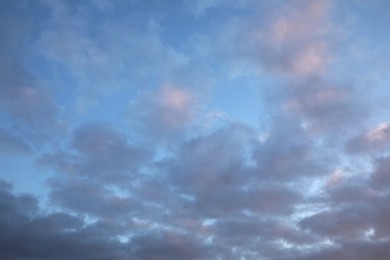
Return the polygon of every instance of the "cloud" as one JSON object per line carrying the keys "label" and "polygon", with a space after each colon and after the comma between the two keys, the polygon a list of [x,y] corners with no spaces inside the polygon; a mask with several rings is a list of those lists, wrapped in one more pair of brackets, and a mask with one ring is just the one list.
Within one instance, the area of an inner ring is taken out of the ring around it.
{"label": "cloud", "polygon": [[383,260],[387,259],[389,254],[388,246],[388,241],[375,242],[367,241],[356,241],[346,243],[341,246],[335,248],[331,247],[323,250],[318,250],[314,252],[307,254],[297,256],[290,259],[342,259],[353,260],[376,259]]}
{"label": "cloud", "polygon": [[144,148],[130,142],[128,137],[109,123],[103,122],[96,122],[92,123],[87,123],[82,125],[75,130],[70,141],[70,149],[63,151],[55,151],[42,155],[38,160],[40,164],[54,167],[61,172],[76,177],[91,177],[97,180],[112,182],[117,182],[129,180],[130,176],[139,170],[139,168],[145,161],[150,151],[146,148]]}
{"label": "cloud", "polygon": [[172,232],[165,232],[161,234],[155,234],[141,235],[136,237],[132,240],[133,252],[134,256],[140,259],[158,259],[162,258],[167,259],[198,259],[208,257],[206,248],[204,247],[194,238],[185,234],[176,233]]}
{"label": "cloud", "polygon": [[352,138],[347,142],[346,147],[347,151],[353,153],[363,153],[376,152],[374,151],[380,152],[386,150],[386,147],[389,142],[390,138],[390,127],[388,122],[383,122],[373,129],[365,133],[357,135]]}
{"label": "cloud", "polygon": [[65,208],[77,213],[86,214],[92,217],[104,219],[106,221],[117,221],[126,219],[132,210],[135,209],[138,204],[135,200],[136,199],[128,196],[130,195],[122,195],[109,188],[92,181],[82,180],[57,181],[53,180],[49,182],[51,190],[49,196],[50,200],[57,205],[63,208]]}
{"label": "cloud", "polygon": [[294,120],[281,117],[274,120],[273,124],[268,131],[267,137],[262,142],[257,144],[252,155],[253,159],[257,166],[257,172],[258,180],[267,180],[272,182],[283,183],[305,179],[311,179],[326,174],[333,159],[328,155],[321,153],[315,145],[315,141],[307,131]]}
{"label": "cloud", "polygon": [[[390,180],[388,176],[390,158],[387,149],[390,125],[383,116],[377,114],[378,105],[369,103],[377,96],[386,96],[385,92],[371,93],[363,83],[340,74],[356,75],[354,70],[339,71],[339,54],[348,47],[348,33],[341,28],[350,18],[338,17],[342,12],[338,8],[354,9],[337,1],[309,0],[260,2],[256,1],[198,1],[194,3],[165,3],[88,1],[78,2],[44,0],[37,4],[27,1],[9,7],[10,15],[0,15],[0,34],[5,40],[0,43],[0,80],[0,156],[7,159],[18,153],[27,155],[51,174],[46,179],[47,197],[40,201],[32,195],[15,193],[10,184],[0,180],[0,258],[9,259],[281,259],[385,259],[390,253],[388,248],[390,210],[388,205]],[[249,125],[229,119],[229,113],[216,108],[220,100],[238,114],[248,110],[236,106],[234,94],[208,88],[223,88],[227,86],[258,86],[260,94],[257,114],[263,121]],[[81,107],[96,98],[96,108],[75,114],[75,106]],[[26,181],[19,172],[10,172],[16,181]],[[15,157],[14,163],[21,169],[29,168]],[[31,9],[31,18],[19,18]],[[380,125],[372,127],[373,116]],[[63,114],[72,119],[65,123]]]}
{"label": "cloud", "polygon": [[[211,43],[212,51],[230,63],[232,67],[248,64],[245,71],[251,70],[253,66],[257,67],[257,71],[271,72],[292,77],[322,76],[327,71],[332,55],[331,35],[336,31],[330,16],[331,5],[330,1],[301,1],[292,3],[281,1],[273,4],[269,3],[253,3],[249,4],[251,12],[243,19],[239,16],[227,21],[224,25],[219,27],[218,33],[213,39],[215,43]],[[213,57],[213,53],[208,53]]]}
{"label": "cloud", "polygon": [[245,170],[243,169],[245,160],[245,155],[247,147],[252,134],[250,129],[240,125],[230,125],[209,134],[195,138],[185,143],[177,150],[175,158],[161,162],[163,168],[169,175],[170,181],[189,192],[213,190],[238,184],[243,184],[239,181],[245,180]]}
{"label": "cloud", "polygon": [[69,258],[78,259],[106,259],[107,257],[111,259],[120,259],[126,256],[126,249],[118,242],[112,240],[106,236],[102,236],[95,231],[94,227],[84,228],[84,224],[83,220],[65,213],[54,213],[43,215],[39,209],[38,202],[33,196],[27,195],[15,195],[10,185],[2,181],[0,187],[0,222],[0,226],[2,231],[0,235],[0,258],[9,259],[37,258],[42,259],[65,259]]}
{"label": "cloud", "polygon": [[148,92],[138,97],[130,103],[128,112],[126,116],[130,123],[130,125],[148,138],[160,140],[177,138],[186,133],[189,128],[195,124],[200,108],[200,102],[194,92],[190,89],[167,83],[153,91]]}
{"label": "cloud", "polygon": [[[96,4],[99,6],[102,2],[94,3],[70,3],[66,1],[45,1],[43,8],[49,12],[50,17],[47,22],[46,30],[42,31],[36,44],[38,50],[52,68],[61,68],[63,74],[75,83],[77,88],[76,93],[79,97],[78,102],[79,109],[86,105],[88,99],[99,98],[119,90],[130,89],[139,89],[143,86],[152,84],[157,81],[167,80],[174,75],[175,71],[187,64],[188,58],[177,50],[167,45],[161,40],[159,20],[155,17],[144,12],[136,2],[129,2],[126,7],[121,3],[117,3],[114,9],[98,9],[99,15],[94,15]],[[125,10],[125,14],[117,15]]]}
{"label": "cloud", "polygon": [[281,14],[277,14],[275,18],[266,30],[266,38],[259,35],[272,56],[261,60],[265,61],[265,65],[272,69],[296,76],[320,75],[325,72],[329,59],[328,44],[325,39],[330,30],[329,5],[329,1],[303,1],[290,7],[287,3],[282,9]]}
{"label": "cloud", "polygon": [[303,228],[307,228],[318,234],[338,240],[360,239],[364,238],[365,232],[371,228],[370,224],[372,221],[369,217],[372,211],[368,205],[348,205],[335,210],[324,211],[303,220],[300,223]]}
{"label": "cloud", "polygon": [[338,84],[319,79],[309,79],[294,85],[292,90],[286,90],[290,94],[286,94],[286,98],[284,102],[284,107],[287,112],[304,119],[308,123],[308,127],[315,132],[328,132],[331,130],[341,130],[349,128],[350,124],[359,125],[359,121],[364,117],[368,116],[369,112],[364,103],[360,101],[359,96],[360,93],[352,87],[345,87]]}
{"label": "cloud", "polygon": [[389,176],[388,171],[390,164],[390,157],[386,156],[381,157],[383,158],[378,158],[374,163],[375,170],[373,172],[370,177],[370,184],[375,188],[379,190],[387,190],[390,184],[390,180]]}
{"label": "cloud", "polygon": [[[28,143],[38,149],[47,138],[52,138],[62,132],[65,127],[60,108],[51,94],[44,86],[40,85],[29,69],[26,65],[25,58],[28,47],[27,41],[29,36],[28,32],[29,27],[27,19],[17,19],[2,10],[1,17],[0,35],[4,40],[1,45],[0,52],[2,58],[0,62],[0,79],[2,83],[0,86],[0,104],[1,112],[0,117],[1,123],[5,131],[9,131],[18,136],[21,143]],[[11,136],[8,142],[16,142]]]}

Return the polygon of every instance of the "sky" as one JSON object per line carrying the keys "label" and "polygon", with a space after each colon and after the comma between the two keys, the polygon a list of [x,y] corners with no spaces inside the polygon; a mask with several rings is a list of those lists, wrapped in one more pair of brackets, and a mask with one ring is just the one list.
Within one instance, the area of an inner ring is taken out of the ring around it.
{"label": "sky", "polygon": [[269,1],[247,0],[79,0],[0,0],[0,259],[257,259],[340,259],[351,260],[390,259],[390,87],[390,34],[390,4],[385,0],[273,0]]}

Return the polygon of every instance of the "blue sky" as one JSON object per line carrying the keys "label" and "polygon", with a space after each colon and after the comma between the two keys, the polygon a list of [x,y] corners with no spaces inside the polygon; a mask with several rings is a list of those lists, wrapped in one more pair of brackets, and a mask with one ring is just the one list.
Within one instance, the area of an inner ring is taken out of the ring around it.
{"label": "blue sky", "polygon": [[386,1],[334,0],[196,0],[192,1],[130,0],[52,0],[0,0],[0,189],[0,258],[13,259],[289,259],[388,259],[390,255],[390,207],[390,155],[389,86],[390,37],[387,33],[390,7]]}

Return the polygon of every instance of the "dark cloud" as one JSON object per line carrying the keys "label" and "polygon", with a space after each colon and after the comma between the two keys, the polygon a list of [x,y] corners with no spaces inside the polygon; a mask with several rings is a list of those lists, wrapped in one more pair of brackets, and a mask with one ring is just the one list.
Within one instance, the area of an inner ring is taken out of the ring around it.
{"label": "dark cloud", "polygon": [[108,259],[121,259],[129,257],[128,250],[125,246],[106,234],[98,233],[93,225],[87,228],[83,227],[85,224],[83,220],[65,213],[53,213],[44,215],[39,211],[38,202],[34,197],[27,195],[14,195],[9,184],[2,182],[0,188],[0,227],[1,231],[0,238],[0,257],[3,259]]}
{"label": "dark cloud", "polygon": [[146,259],[150,260],[159,259],[202,259],[207,258],[212,256],[207,254],[207,248],[201,245],[200,241],[197,241],[194,237],[184,234],[173,232],[164,232],[161,234],[153,234],[141,235],[136,237],[132,239],[132,251],[135,257],[139,259]]}

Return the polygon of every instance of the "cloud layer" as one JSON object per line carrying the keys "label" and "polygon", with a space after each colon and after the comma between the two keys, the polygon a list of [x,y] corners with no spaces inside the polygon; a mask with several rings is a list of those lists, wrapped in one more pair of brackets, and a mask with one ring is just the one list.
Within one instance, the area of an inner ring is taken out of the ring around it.
{"label": "cloud layer", "polygon": [[[191,4],[180,1],[147,3],[142,1],[42,1],[0,1],[0,55],[0,160],[8,165],[0,174],[0,258],[9,259],[344,259],[389,259],[390,209],[387,202],[390,196],[389,153],[390,128],[384,100],[389,95],[387,74],[378,69],[385,62],[370,51],[375,47],[382,51],[388,40],[383,25],[368,32],[362,24],[367,17],[382,16],[380,1],[366,5],[359,1],[316,0],[282,1],[201,1]],[[248,119],[242,109],[249,101],[240,99],[249,88],[256,95],[257,117]],[[40,187],[32,183],[29,195],[20,187],[31,180],[31,173],[42,182]],[[243,117],[230,117],[231,110]]]}

